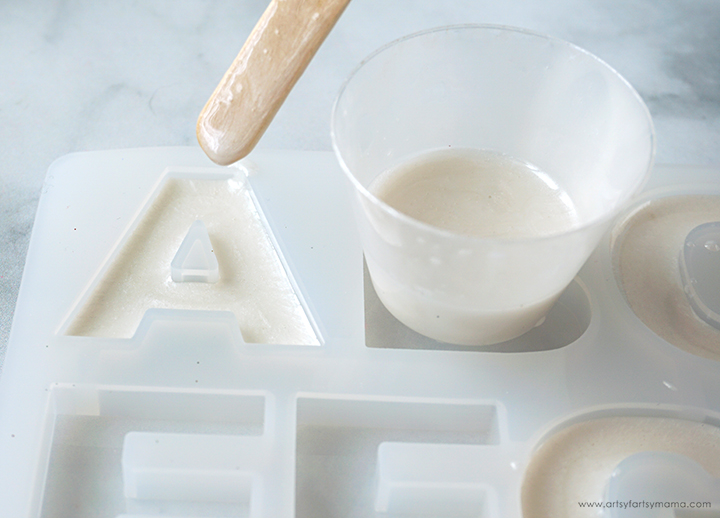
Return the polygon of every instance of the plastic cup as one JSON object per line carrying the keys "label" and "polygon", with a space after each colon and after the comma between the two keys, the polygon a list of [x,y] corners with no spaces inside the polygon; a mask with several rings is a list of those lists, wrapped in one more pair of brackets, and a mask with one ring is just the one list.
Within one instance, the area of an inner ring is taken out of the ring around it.
{"label": "plastic cup", "polygon": [[[389,311],[400,321],[417,332],[440,341],[471,345],[492,344],[516,338],[539,323],[593,251],[613,218],[643,185],[650,172],[654,154],[654,133],[650,114],[638,94],[620,75],[599,59],[567,42],[515,28],[487,25],[443,27],[405,37],[377,50],[353,72],[340,91],[333,110],[332,137],[335,154],[353,186],[354,210],[368,269],[377,295]],[[374,196],[367,188],[379,174],[423,152],[450,147],[482,149],[505,154],[537,166],[566,191],[578,211],[578,224],[568,231],[546,236],[515,239],[473,237],[442,230],[404,215]]]}

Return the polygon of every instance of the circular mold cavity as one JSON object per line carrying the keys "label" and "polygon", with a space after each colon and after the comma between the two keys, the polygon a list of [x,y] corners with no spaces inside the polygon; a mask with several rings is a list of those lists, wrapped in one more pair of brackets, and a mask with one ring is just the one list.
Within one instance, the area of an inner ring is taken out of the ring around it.
{"label": "circular mold cavity", "polygon": [[[649,463],[669,463],[698,466],[703,472],[705,480],[712,481],[720,478],[720,419],[715,415],[690,409],[636,408],[620,407],[591,411],[568,418],[552,427],[538,441],[525,472],[521,490],[523,518],[573,518],[614,516],[610,496],[625,493],[638,485],[637,469],[643,469]],[[629,466],[637,470],[618,485],[618,470]],[[694,492],[681,495],[686,503],[697,497]],[[633,495],[632,500],[642,500],[642,493]]]}
{"label": "circular mold cavity", "polygon": [[692,308],[698,316],[713,327],[720,330],[720,222],[703,223],[694,228],[686,237],[683,249],[680,254],[680,272],[684,290]]}
{"label": "circular mold cavity", "polygon": [[[697,270],[702,266],[695,255],[686,255],[688,244],[708,236],[698,236],[698,227],[720,221],[720,194],[674,194],[653,198],[647,198],[636,205],[615,229],[612,247],[613,268],[618,285],[634,314],[654,333],[674,346],[700,357],[720,361],[720,330],[709,323],[714,314],[706,308],[714,308],[715,301],[708,298],[707,286],[697,286]],[[711,272],[703,269],[701,282],[720,282]],[[687,273],[688,263],[696,278],[683,280],[683,262]],[[695,287],[689,289],[690,283],[695,283]]]}
{"label": "circular mold cavity", "polygon": [[[606,518],[645,518],[648,514],[647,507],[638,502],[667,502],[680,508],[692,506],[711,509],[713,502],[720,503],[720,478],[713,477],[696,461],[685,455],[664,451],[644,451],[629,456],[620,462],[611,475],[606,488],[605,501],[611,504],[604,511]],[[636,501],[640,505],[631,505]]]}

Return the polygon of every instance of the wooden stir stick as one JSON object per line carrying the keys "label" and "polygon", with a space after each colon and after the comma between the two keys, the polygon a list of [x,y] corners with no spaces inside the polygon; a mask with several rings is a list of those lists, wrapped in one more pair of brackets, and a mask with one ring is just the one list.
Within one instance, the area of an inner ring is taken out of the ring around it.
{"label": "wooden stir stick", "polygon": [[237,56],[210,98],[199,116],[196,130],[199,143],[210,159],[221,165],[227,165],[244,157],[253,149],[297,81],[349,2],[349,0],[272,0]]}

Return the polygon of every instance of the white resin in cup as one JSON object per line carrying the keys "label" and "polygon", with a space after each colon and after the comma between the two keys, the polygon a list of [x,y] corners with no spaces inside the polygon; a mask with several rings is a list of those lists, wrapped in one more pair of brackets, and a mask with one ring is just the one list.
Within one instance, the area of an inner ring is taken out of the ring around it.
{"label": "white resin in cup", "polygon": [[[524,333],[540,322],[592,252],[614,216],[643,185],[650,171],[654,152],[654,132],[648,110],[634,89],[603,61],[568,43],[519,29],[494,26],[461,26],[436,29],[403,38],[375,52],[356,69],[340,92],[333,111],[332,132],[334,150],[354,189],[354,207],[370,277],[381,301],[395,317],[410,328],[433,339],[457,344],[482,345],[507,341]],[[507,232],[511,225],[496,203],[489,212],[471,210],[453,218],[499,218],[479,226],[492,230],[466,232],[453,227],[439,228],[432,219],[421,221],[380,200],[373,184],[381,174],[404,168],[408,162],[433,160],[437,153],[491,155],[526,165],[528,171],[557,192],[573,216],[554,227],[540,221],[556,210],[531,207],[536,201],[526,182],[480,182],[473,187],[480,200],[492,184],[492,194],[507,198],[506,212],[523,211],[519,219],[536,232]],[[518,193],[523,190],[530,194],[527,204]]]}

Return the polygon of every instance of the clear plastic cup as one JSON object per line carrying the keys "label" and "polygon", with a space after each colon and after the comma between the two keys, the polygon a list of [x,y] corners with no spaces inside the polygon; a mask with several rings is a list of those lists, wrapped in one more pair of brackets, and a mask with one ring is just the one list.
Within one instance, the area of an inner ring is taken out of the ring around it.
{"label": "clear plastic cup", "polygon": [[[590,255],[613,218],[644,184],[651,170],[655,142],[651,116],[638,94],[621,76],[602,61],[572,44],[520,29],[497,26],[456,26],[434,29],[397,40],[374,53],[355,70],[340,91],[333,110],[332,137],[335,152],[354,189],[354,208],[368,270],[380,300],[397,319],[420,334],[445,342],[472,345],[499,343],[519,336],[539,323]],[[462,235],[431,226],[397,211],[373,195],[368,188],[377,175],[424,152],[451,147],[489,150],[519,159],[538,167],[566,191],[577,209],[577,225],[562,233],[537,237],[505,239]]]}

